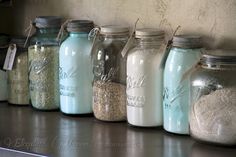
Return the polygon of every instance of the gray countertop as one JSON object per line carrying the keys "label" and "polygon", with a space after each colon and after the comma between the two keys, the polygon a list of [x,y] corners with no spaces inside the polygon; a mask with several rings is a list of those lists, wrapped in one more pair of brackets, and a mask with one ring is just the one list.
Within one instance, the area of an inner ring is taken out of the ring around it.
{"label": "gray countertop", "polygon": [[[5,103],[0,103],[0,147],[8,148],[18,150],[37,153],[55,157],[69,157],[80,156],[84,157],[88,156],[105,157],[114,157],[118,156],[127,157],[177,157],[236,157],[236,148],[230,148],[213,146],[205,144],[201,144],[196,142],[188,136],[175,135],[167,133],[161,128],[137,128],[129,126],[126,122],[116,123],[101,122],[92,117],[69,117],[64,115],[59,112],[43,112],[37,111],[29,107],[20,107],[9,105]],[[0,154],[8,151],[0,149]]]}

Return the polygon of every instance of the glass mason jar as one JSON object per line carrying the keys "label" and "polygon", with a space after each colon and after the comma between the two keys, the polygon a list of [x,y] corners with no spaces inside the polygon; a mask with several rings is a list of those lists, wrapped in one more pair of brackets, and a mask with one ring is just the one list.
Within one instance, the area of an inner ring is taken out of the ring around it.
{"label": "glass mason jar", "polygon": [[28,49],[29,72],[30,90],[30,96],[31,102],[33,107],[40,110],[53,110],[59,108],[59,51],[59,43],[56,39],[60,28],[61,22],[61,18],[52,16],[42,16],[36,18],[35,21],[36,32],[30,41],[31,45]]}
{"label": "glass mason jar", "polygon": [[67,31],[69,32],[69,36],[61,45],[59,55],[59,59],[60,67],[59,71],[60,87],[60,108],[63,113],[68,114],[87,114],[92,113],[92,81],[93,79],[91,61],[91,55],[90,55],[92,43],[88,39],[88,34],[94,26],[92,21],[82,20],[71,20],[67,25]]}
{"label": "glass mason jar", "polygon": [[190,105],[189,100],[189,79],[185,79],[182,82],[183,75],[195,64],[199,61],[201,55],[202,45],[201,38],[198,36],[191,36],[182,35],[178,36],[174,36],[171,50],[170,51],[165,64],[164,75],[164,98],[163,103],[164,125],[164,129],[169,132],[173,133],[182,134],[189,134],[189,109]]}
{"label": "glass mason jar", "polygon": [[236,145],[236,80],[236,53],[231,53],[225,52],[221,50],[215,51],[210,51],[205,54],[202,58],[200,64],[191,75],[191,101],[192,105],[190,113],[190,134],[196,139],[203,141],[217,144],[228,145]]}
{"label": "glass mason jar", "polygon": [[24,42],[25,44],[26,38],[24,37],[14,37],[16,38],[12,38],[10,42],[12,44],[16,44],[17,49],[13,66],[12,70],[10,70],[6,73],[8,73],[8,102],[9,104],[22,105],[29,105],[29,94],[28,75],[28,55],[27,51],[28,49],[24,47]]}
{"label": "glass mason jar", "polygon": [[135,126],[146,127],[154,127],[162,125],[162,70],[160,67],[162,56],[161,45],[165,44],[164,43],[164,32],[156,29],[152,29],[139,29],[135,31],[135,46],[128,52],[127,63],[127,87],[126,91],[127,95],[127,113],[128,123]]}
{"label": "glass mason jar", "polygon": [[0,71],[0,90],[1,88],[0,93],[0,101],[7,101],[8,93],[7,78],[7,74],[3,69],[4,63],[6,56],[9,45],[9,38],[8,36],[4,34],[0,34],[0,68],[1,66]]}
{"label": "glass mason jar", "polygon": [[100,28],[100,32],[94,45],[92,49],[92,59],[94,79],[93,84],[93,111],[96,118],[100,120],[107,121],[121,121],[126,120],[126,91],[125,93],[126,85],[126,58],[122,57],[121,53],[128,39],[129,35],[129,30],[127,27],[117,26],[104,26]]}

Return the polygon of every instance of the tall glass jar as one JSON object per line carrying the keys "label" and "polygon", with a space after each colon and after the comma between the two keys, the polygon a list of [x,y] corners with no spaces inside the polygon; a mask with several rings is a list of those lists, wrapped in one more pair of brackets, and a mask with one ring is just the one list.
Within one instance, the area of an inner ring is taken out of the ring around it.
{"label": "tall glass jar", "polygon": [[61,22],[61,18],[52,16],[42,16],[36,18],[35,21],[36,32],[30,41],[31,45],[28,49],[29,72],[30,90],[30,96],[31,102],[33,107],[40,110],[54,110],[59,108],[59,49],[59,44],[56,39],[60,28]]}
{"label": "tall glass jar", "polygon": [[192,105],[190,113],[190,134],[196,139],[202,141],[225,145],[236,145],[236,53],[231,53],[220,50],[216,51],[208,51],[202,58],[200,64],[191,75],[191,101]]}
{"label": "tall glass jar", "polygon": [[60,87],[60,108],[63,113],[68,114],[87,114],[92,113],[92,81],[93,79],[92,74],[91,57],[90,53],[92,44],[88,39],[88,34],[93,28],[93,22],[85,20],[73,20],[68,23],[67,28],[68,33],[69,31],[69,36],[61,45],[59,55],[59,59],[60,67],[59,71]]}
{"label": "tall glass jar", "polygon": [[161,46],[164,42],[164,32],[156,29],[139,29],[135,31],[135,47],[131,49],[128,53],[127,62],[127,87],[126,91],[127,95],[127,113],[128,123],[135,126],[146,127],[154,127],[162,125],[162,70],[160,67],[161,60],[163,54],[161,50]]}
{"label": "tall glass jar", "polygon": [[189,134],[189,109],[190,105],[189,100],[189,79],[187,78],[182,81],[185,73],[195,64],[199,61],[201,54],[202,47],[201,42],[201,38],[198,36],[188,36],[182,35],[180,36],[174,36],[173,41],[172,47],[169,53],[169,55],[166,61],[164,72],[164,98],[163,103],[164,125],[164,129],[169,132],[173,133],[182,134]]}
{"label": "tall glass jar", "polygon": [[12,44],[16,44],[17,49],[15,57],[14,64],[12,70],[9,70],[8,73],[8,103],[18,105],[29,105],[29,94],[28,75],[28,55],[27,51],[28,49],[24,47],[24,44],[26,40],[26,38],[22,37],[16,37],[12,38],[10,43]]}
{"label": "tall glass jar", "polygon": [[0,93],[0,101],[7,101],[8,94],[7,77],[7,73],[2,69],[4,65],[5,57],[6,59],[7,50],[9,46],[9,38],[8,36],[4,34],[0,34],[0,68],[1,66],[0,71],[0,90],[1,88]]}
{"label": "tall glass jar", "polygon": [[92,58],[94,79],[93,84],[93,111],[96,118],[100,120],[107,121],[121,121],[126,120],[126,91],[125,93],[126,85],[126,58],[122,57],[121,53],[128,39],[129,35],[129,30],[127,27],[117,26],[104,26],[100,28],[100,32],[92,50]]}

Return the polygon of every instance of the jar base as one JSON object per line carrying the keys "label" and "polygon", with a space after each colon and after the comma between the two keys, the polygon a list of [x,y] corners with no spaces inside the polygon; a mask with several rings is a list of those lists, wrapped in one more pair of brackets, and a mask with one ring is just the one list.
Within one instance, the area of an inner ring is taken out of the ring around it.
{"label": "jar base", "polygon": [[31,105],[32,109],[36,110],[37,111],[47,112],[51,112],[60,111],[58,107],[58,109],[41,109],[35,108],[35,107]]}
{"label": "jar base", "polygon": [[89,113],[79,114],[75,114],[65,113],[61,111],[62,114],[66,116],[75,117],[92,117],[95,115],[93,113]]}
{"label": "jar base", "polygon": [[114,121],[110,120],[112,121],[108,120],[102,120],[95,117],[96,120],[101,122],[108,123],[123,123],[127,121],[125,120],[120,120]]}
{"label": "jar base", "polygon": [[27,107],[31,105],[29,104],[17,104],[8,102],[8,106],[9,105],[20,107]]}
{"label": "jar base", "polygon": [[163,129],[163,127],[161,126],[141,126],[135,125],[128,123],[128,126],[136,128],[148,128],[152,129],[156,128],[157,129]]}

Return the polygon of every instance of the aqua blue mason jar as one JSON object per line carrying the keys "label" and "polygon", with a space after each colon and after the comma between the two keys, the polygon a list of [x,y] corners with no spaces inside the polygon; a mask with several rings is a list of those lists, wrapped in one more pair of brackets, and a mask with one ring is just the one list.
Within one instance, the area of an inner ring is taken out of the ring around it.
{"label": "aqua blue mason jar", "polygon": [[82,20],[71,20],[67,25],[67,30],[69,33],[68,37],[61,45],[59,53],[59,61],[60,69],[59,67],[60,90],[60,109],[63,113],[71,115],[80,114],[88,114],[92,113],[92,84],[93,78],[92,71],[90,54],[92,43],[88,38],[88,33],[93,29],[94,25],[92,21]]}
{"label": "aqua blue mason jar", "polygon": [[32,106],[36,109],[41,110],[46,110],[46,111],[59,109],[59,43],[57,38],[61,25],[62,18],[55,16],[41,16],[36,18],[34,22],[35,22],[34,26],[36,27],[36,33],[32,36],[28,50],[28,57],[29,75],[30,97]]}
{"label": "aqua blue mason jar", "polygon": [[164,129],[169,132],[179,134],[189,134],[189,118],[188,118],[190,106],[189,97],[190,96],[189,91],[189,78],[184,78],[184,74],[193,67],[193,65],[200,60],[201,55],[202,45],[201,38],[198,36],[190,36],[180,35],[178,36],[174,36],[172,46],[165,64],[164,75],[164,94],[163,105],[164,125]]}

